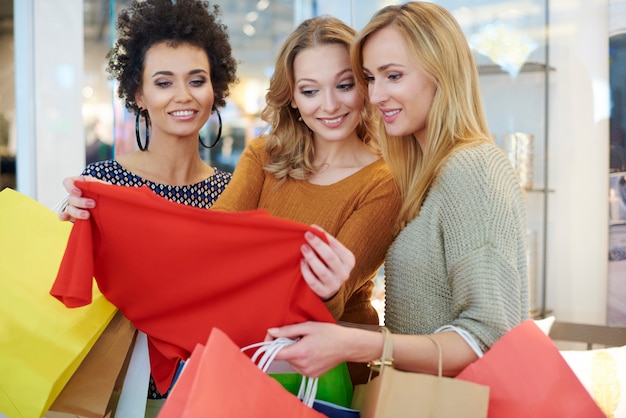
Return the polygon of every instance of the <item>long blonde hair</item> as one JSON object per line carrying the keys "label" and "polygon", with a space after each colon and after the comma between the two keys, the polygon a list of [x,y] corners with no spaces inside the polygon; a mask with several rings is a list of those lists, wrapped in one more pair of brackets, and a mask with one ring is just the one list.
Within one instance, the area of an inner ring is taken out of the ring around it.
{"label": "long blonde hair", "polygon": [[[307,48],[332,44],[345,46],[348,54],[354,40],[355,30],[337,18],[324,15],[305,20],[293,31],[283,43],[276,59],[274,73],[270,80],[269,88],[266,94],[266,105],[261,114],[262,119],[268,123],[266,149],[271,159],[264,169],[280,179],[290,178],[305,179],[316,170],[313,164],[314,148],[312,133],[300,118],[299,111],[290,105],[294,94],[294,63],[296,55]],[[357,127],[357,134],[362,141],[376,149],[378,145],[371,140],[372,128],[368,125],[371,118],[368,111],[369,107],[365,105],[366,99],[363,95],[364,106],[362,121]]]}
{"label": "long blonde hair", "polygon": [[442,7],[429,2],[410,2],[403,5],[388,6],[377,12],[357,36],[351,52],[351,59],[360,89],[367,90],[367,81],[363,75],[363,46],[372,34],[386,27],[393,27],[404,39],[412,60],[431,78],[437,88],[427,120],[427,146],[422,150],[413,134],[395,138],[387,134],[378,111],[376,116],[382,153],[398,183],[403,200],[396,226],[400,229],[417,216],[429,189],[446,160],[455,150],[480,143],[492,141],[488,128],[481,101],[477,69],[467,41],[460,27],[452,15]]}

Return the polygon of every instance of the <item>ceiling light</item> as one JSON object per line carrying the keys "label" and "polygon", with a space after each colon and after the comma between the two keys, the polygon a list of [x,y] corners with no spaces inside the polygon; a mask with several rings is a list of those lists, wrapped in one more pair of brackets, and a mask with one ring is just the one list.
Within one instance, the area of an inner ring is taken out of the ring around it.
{"label": "ceiling light", "polygon": [[270,1],[268,0],[259,0],[256,6],[257,10],[262,11],[268,8],[270,4]]}
{"label": "ceiling light", "polygon": [[248,36],[254,36],[256,32],[256,29],[250,24],[245,24],[243,27],[243,32]]}
{"label": "ceiling light", "polygon": [[246,14],[246,21],[250,22],[254,22],[258,19],[259,15],[257,12],[253,11]]}

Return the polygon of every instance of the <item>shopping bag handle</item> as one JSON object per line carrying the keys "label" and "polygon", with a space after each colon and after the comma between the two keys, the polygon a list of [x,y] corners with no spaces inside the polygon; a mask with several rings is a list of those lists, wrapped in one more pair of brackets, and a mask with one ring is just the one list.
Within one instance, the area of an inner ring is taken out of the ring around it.
{"label": "shopping bag handle", "polygon": [[[392,335],[388,328],[381,326],[380,330],[383,335],[383,351],[380,359],[374,360],[369,363],[370,371],[370,378],[367,380],[371,380],[371,375],[372,371],[376,371],[381,372],[385,366],[394,367],[393,350],[393,344],[391,336]],[[443,355],[440,343],[429,335],[423,335],[430,340],[436,345],[438,352],[438,377],[442,377],[442,359]]]}
{"label": "shopping bag handle", "polygon": [[383,349],[382,353],[381,358],[371,361],[367,364],[370,368],[370,375],[368,380],[371,380],[372,372],[375,371],[380,373],[385,366],[393,367],[394,363],[393,356],[393,345],[391,336],[391,332],[386,327],[382,326],[379,329],[383,336]]}
{"label": "shopping bag handle", "polygon": [[438,350],[438,377],[442,377],[442,356],[443,358],[442,352],[442,348],[439,342],[435,339],[428,335],[423,335],[427,338],[433,342],[436,346]]}
{"label": "shopping bag handle", "polygon": [[[262,371],[266,373],[280,350],[298,341],[283,337],[272,340],[256,343],[241,348],[242,353],[253,348],[257,348],[251,359]],[[305,405],[312,407],[317,395],[318,378],[313,378],[306,376],[302,376],[300,387],[297,396]]]}

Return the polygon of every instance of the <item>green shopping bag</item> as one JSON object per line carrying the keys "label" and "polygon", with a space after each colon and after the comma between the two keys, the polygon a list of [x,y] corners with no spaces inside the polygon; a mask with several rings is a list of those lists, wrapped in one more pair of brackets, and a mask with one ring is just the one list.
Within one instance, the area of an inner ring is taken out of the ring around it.
{"label": "green shopping bag", "polygon": [[[342,363],[327,372],[319,378],[316,399],[329,402],[339,406],[350,407],[352,400],[353,387],[346,363]],[[275,379],[286,389],[293,394],[297,394],[301,384],[302,376],[294,372],[288,373],[270,373],[268,374]]]}

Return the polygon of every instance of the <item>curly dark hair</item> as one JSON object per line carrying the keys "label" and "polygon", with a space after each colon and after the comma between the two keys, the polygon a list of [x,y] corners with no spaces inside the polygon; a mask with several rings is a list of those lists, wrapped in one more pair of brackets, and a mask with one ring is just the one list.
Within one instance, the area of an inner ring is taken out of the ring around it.
{"label": "curly dark hair", "polygon": [[219,21],[220,10],[218,5],[211,5],[205,0],[134,0],[130,6],[120,12],[116,26],[118,37],[114,45],[107,55],[108,61],[107,71],[111,77],[119,82],[118,95],[124,102],[127,109],[133,112],[138,112],[138,106],[135,101],[135,95],[141,85],[146,51],[155,44],[166,42],[170,45],[188,44],[204,49],[209,57],[211,82],[214,90],[214,107],[224,107],[230,84],[237,81],[236,73],[237,63],[233,57],[227,27]]}

